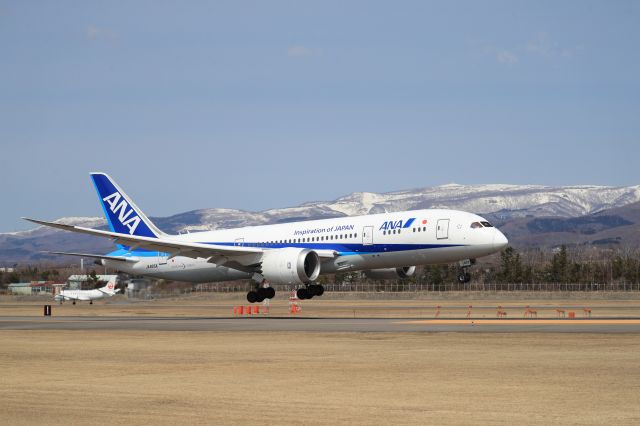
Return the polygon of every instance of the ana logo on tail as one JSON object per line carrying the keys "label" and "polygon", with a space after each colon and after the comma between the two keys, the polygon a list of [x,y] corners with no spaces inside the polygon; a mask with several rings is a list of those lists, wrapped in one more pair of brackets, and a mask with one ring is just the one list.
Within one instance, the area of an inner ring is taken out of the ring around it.
{"label": "ana logo on tail", "polygon": [[118,215],[118,218],[121,224],[129,229],[129,234],[133,235],[141,220],[123,197],[117,192],[116,192],[102,199],[106,204],[108,204],[111,211],[114,215]]}

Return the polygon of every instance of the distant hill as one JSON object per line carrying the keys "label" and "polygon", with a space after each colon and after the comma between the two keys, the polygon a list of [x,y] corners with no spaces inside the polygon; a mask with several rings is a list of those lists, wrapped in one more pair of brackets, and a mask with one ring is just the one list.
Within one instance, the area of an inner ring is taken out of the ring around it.
{"label": "distant hill", "polygon": [[[449,185],[386,193],[353,193],[333,201],[308,202],[299,206],[255,212],[220,208],[203,209],[152,219],[164,231],[170,233],[189,232],[276,223],[429,208],[447,208],[474,212],[488,217],[505,232],[514,246],[551,246],[560,244],[639,245],[640,239],[636,224],[640,222],[640,185],[624,187],[584,186],[556,187],[533,185]],[[45,260],[61,260],[41,252],[54,250],[105,253],[113,248],[108,240],[72,234],[47,228],[40,227],[27,231],[0,234],[0,264]],[[62,223],[105,228],[106,222],[102,217],[71,217],[58,219]],[[41,218],[48,219],[44,213]]]}
{"label": "distant hill", "polygon": [[520,218],[509,220],[496,220],[495,222],[510,240],[510,244],[516,247],[534,247],[557,246],[562,245],[632,247],[640,247],[640,201],[625,206],[610,209],[587,215],[574,218],[550,218],[546,217],[538,218]]}

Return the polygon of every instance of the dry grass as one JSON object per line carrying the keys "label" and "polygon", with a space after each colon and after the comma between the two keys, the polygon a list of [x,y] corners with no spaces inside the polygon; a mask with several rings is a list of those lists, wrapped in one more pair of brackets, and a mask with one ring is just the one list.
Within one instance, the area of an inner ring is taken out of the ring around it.
{"label": "dry grass", "polygon": [[398,334],[358,333],[287,333],[64,331],[0,331],[0,390],[1,424],[158,424],[305,423],[324,424],[347,423],[388,424],[523,424],[536,423],[607,424],[638,424],[640,420],[640,337],[636,335],[578,334],[538,334],[412,333]]}

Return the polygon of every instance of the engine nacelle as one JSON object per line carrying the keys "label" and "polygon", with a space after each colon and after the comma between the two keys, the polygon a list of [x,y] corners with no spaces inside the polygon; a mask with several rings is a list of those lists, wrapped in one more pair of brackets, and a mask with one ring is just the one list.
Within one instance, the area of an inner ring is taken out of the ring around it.
{"label": "engine nacelle", "polygon": [[320,259],[318,255],[315,251],[309,249],[289,248],[270,250],[264,252],[261,266],[262,274],[268,281],[279,284],[304,284],[312,282],[318,278],[320,271]]}
{"label": "engine nacelle", "polygon": [[410,267],[393,268],[375,269],[363,271],[368,278],[381,280],[398,279],[402,279],[407,278],[411,276],[415,273],[416,267],[414,266],[408,266]]}

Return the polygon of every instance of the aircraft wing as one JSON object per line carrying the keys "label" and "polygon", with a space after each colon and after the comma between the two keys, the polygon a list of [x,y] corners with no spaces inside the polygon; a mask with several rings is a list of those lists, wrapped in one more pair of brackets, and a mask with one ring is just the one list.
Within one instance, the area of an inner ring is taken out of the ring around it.
{"label": "aircraft wing", "polygon": [[27,218],[22,218],[37,224],[60,229],[67,231],[92,235],[112,239],[114,243],[132,247],[131,251],[140,248],[148,250],[170,253],[171,257],[180,256],[195,258],[206,258],[213,263],[225,262],[228,258],[242,265],[251,265],[259,262],[264,250],[258,248],[239,246],[227,246],[193,242],[185,242],[170,238],[157,238],[123,234],[114,232],[50,222]]}
{"label": "aircraft wing", "polygon": [[64,300],[66,301],[69,300],[80,300],[76,297],[75,297],[68,295],[61,294],[54,297],[60,297]]}

